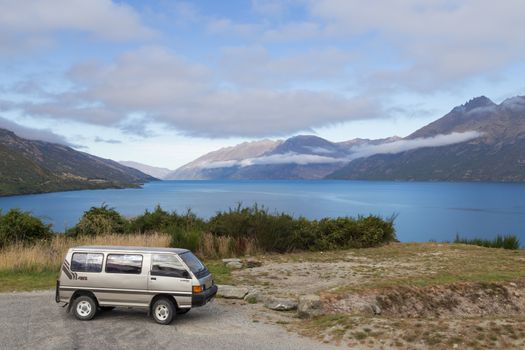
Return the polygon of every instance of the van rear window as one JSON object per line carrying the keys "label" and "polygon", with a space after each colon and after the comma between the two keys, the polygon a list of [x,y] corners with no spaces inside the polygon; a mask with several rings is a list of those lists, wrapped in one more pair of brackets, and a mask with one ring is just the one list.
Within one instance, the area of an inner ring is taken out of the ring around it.
{"label": "van rear window", "polygon": [[71,260],[71,270],[75,272],[101,272],[102,268],[103,254],[97,253],[73,253]]}
{"label": "van rear window", "polygon": [[143,258],[142,255],[128,254],[108,254],[106,261],[106,265],[105,272],[108,273],[134,274],[140,274],[142,269],[142,262]]}

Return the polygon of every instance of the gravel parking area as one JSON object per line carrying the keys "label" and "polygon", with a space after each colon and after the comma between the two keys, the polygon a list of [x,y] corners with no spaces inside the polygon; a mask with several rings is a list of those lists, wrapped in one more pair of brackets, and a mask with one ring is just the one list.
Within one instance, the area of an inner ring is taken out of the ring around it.
{"label": "gravel parking area", "polygon": [[234,304],[223,301],[216,301],[203,307],[192,309],[188,314],[178,316],[170,326],[157,325],[143,310],[122,308],[100,313],[91,321],[83,322],[77,320],[54,302],[53,291],[39,291],[37,292],[11,293],[0,294],[0,349],[185,349],[331,349],[335,347],[290,333],[279,326],[254,321],[250,313],[254,311],[248,305]]}

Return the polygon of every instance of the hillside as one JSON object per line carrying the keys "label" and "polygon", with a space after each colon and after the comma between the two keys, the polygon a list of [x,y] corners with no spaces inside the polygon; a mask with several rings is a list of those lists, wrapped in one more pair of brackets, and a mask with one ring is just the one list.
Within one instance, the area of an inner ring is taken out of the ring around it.
{"label": "hillside", "polygon": [[498,105],[485,97],[479,97],[453,109],[447,115],[409,135],[405,140],[410,141],[442,135],[472,131],[479,133],[479,137],[465,142],[439,147],[424,147],[394,154],[378,154],[365,158],[356,159],[327,177],[333,179],[399,180],[446,181],[505,181],[512,182],[525,181],[525,97],[518,96],[504,101]]}
{"label": "hillside", "polygon": [[4,129],[0,129],[0,195],[11,195],[59,191],[83,189],[133,187],[156,179],[139,171],[119,164],[111,160],[101,158],[82,152],[77,151],[64,145],[40,141],[22,139],[12,132]]}

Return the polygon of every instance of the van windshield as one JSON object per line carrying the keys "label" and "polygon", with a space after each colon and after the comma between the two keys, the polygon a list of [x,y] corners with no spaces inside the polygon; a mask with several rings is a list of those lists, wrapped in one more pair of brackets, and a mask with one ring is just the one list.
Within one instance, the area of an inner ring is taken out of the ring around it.
{"label": "van windshield", "polygon": [[207,268],[204,265],[192,252],[188,251],[179,255],[186,264],[194,274],[197,274]]}

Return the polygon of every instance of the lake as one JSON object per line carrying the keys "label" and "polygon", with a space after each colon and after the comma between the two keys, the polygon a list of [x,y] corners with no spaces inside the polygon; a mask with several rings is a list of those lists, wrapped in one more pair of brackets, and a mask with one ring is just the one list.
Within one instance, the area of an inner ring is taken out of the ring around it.
{"label": "lake", "polygon": [[358,181],[160,181],[146,184],[142,189],[117,189],[66,192],[8,197],[0,197],[0,207],[4,212],[11,208],[19,208],[31,212],[52,224],[57,232],[74,225],[85,210],[104,203],[127,216],[140,215],[146,208],[153,209],[158,203],[163,209],[183,212],[191,208],[198,216],[209,217],[219,210],[226,210],[240,203],[244,205],[260,204],[272,210],[283,211],[293,215],[314,218],[376,214],[385,217],[397,215],[395,223],[398,239],[405,241],[453,240],[457,232],[462,236],[491,238],[498,234],[515,234],[519,236],[521,244],[525,244],[525,184],[477,183],[382,182]]}

